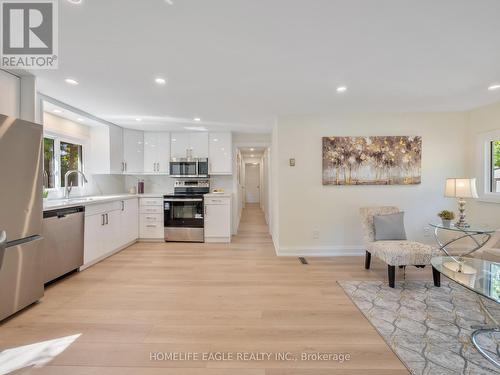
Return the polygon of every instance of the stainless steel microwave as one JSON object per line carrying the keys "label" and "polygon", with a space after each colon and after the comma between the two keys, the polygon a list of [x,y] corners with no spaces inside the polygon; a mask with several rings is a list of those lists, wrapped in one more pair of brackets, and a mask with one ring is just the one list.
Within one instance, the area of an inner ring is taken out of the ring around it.
{"label": "stainless steel microwave", "polygon": [[181,158],[175,158],[170,161],[170,176],[172,177],[183,178],[181,177],[194,178],[199,177],[204,178],[208,177],[208,158],[197,158],[193,159]]}

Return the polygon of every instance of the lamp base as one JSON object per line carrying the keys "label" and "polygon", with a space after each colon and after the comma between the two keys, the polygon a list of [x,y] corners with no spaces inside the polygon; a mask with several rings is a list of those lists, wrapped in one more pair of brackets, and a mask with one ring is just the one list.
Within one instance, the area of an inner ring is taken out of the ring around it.
{"label": "lamp base", "polygon": [[466,221],[466,216],[465,212],[466,204],[466,200],[463,198],[459,198],[458,202],[459,206],[459,219],[457,223],[455,223],[455,227],[460,228],[470,228],[470,226]]}

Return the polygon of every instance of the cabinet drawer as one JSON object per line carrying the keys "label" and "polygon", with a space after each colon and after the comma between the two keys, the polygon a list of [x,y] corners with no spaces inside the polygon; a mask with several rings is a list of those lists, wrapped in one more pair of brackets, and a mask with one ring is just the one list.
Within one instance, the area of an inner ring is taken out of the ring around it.
{"label": "cabinet drawer", "polygon": [[204,199],[205,205],[229,205],[230,203],[230,198],[226,198],[223,197],[219,198],[206,198]]}
{"label": "cabinet drawer", "polygon": [[140,213],[143,214],[163,214],[164,211],[163,206],[141,206],[140,209]]}
{"label": "cabinet drawer", "polygon": [[160,239],[164,238],[164,228],[163,223],[145,222],[141,222],[140,229],[140,238],[149,239]]}
{"label": "cabinet drawer", "polygon": [[122,208],[122,201],[116,201],[107,203],[99,204],[94,204],[88,205],[85,209],[85,216],[91,216],[105,213],[110,212],[116,210],[121,210]]}
{"label": "cabinet drawer", "polygon": [[143,206],[163,206],[163,198],[140,198],[140,205]]}
{"label": "cabinet drawer", "polygon": [[162,214],[144,214],[144,213],[140,215],[140,221],[141,225],[143,225],[147,223],[159,223],[162,225],[163,225],[164,219],[164,215]]}

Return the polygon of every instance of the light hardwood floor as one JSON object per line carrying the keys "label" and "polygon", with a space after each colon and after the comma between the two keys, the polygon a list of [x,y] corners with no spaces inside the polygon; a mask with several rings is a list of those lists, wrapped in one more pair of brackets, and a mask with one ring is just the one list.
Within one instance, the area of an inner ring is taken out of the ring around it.
{"label": "light hardwood floor", "polygon": [[[244,212],[239,233],[230,244],[206,244],[138,243],[85,271],[71,276],[49,287],[42,301],[0,325],[0,350],[78,334],[82,334],[73,344],[43,367],[22,370],[17,373],[50,374],[148,374],[232,374],[255,375],[310,374],[407,374],[406,369],[336,283],[336,280],[386,279],[386,267],[374,259],[372,271],[365,271],[361,257],[309,258],[310,265],[302,265],[297,258],[276,257],[262,212],[256,205],[248,205]],[[150,352],[323,352],[350,353],[351,360],[343,363],[328,361],[150,361]],[[431,278],[430,270],[408,270],[407,278]]]}

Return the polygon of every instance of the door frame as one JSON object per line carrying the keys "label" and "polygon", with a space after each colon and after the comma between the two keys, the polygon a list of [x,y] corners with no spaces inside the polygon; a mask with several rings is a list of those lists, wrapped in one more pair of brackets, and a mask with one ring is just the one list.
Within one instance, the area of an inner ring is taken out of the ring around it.
{"label": "door frame", "polygon": [[[268,142],[234,142],[233,145],[233,183],[233,192],[238,192],[239,186],[238,187],[237,164],[237,153],[240,148],[247,148],[251,147],[266,148],[269,150],[269,166],[272,166],[272,141]],[[271,234],[272,230],[271,226],[273,214],[271,199],[272,186],[271,175],[273,173],[269,167],[268,169],[268,185],[265,193],[267,194],[268,198],[268,217],[269,215],[268,222],[269,233]],[[238,206],[236,201],[233,205],[233,221],[232,233],[233,235],[237,234],[241,217],[238,213]],[[261,193],[262,195],[262,188]]]}

